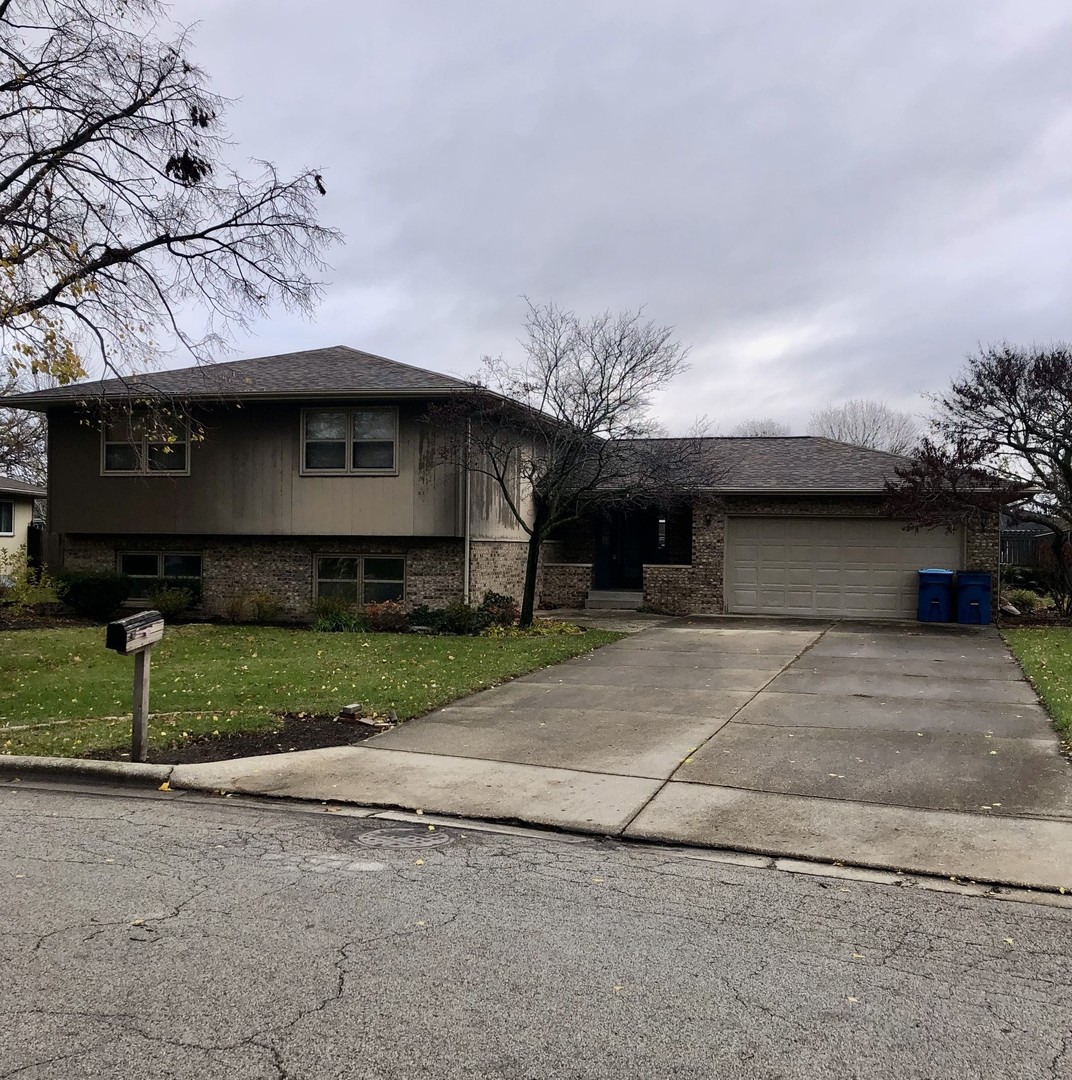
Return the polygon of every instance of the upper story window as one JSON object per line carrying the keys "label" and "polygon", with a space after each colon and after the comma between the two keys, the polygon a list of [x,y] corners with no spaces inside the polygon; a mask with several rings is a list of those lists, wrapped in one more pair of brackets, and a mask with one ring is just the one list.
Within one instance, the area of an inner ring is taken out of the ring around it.
{"label": "upper story window", "polygon": [[14,500],[0,499],[0,535],[9,536],[14,536]]}
{"label": "upper story window", "polygon": [[189,473],[189,427],[184,421],[134,413],[117,418],[105,426],[102,436],[102,472],[106,474],[137,475],[164,473],[185,475]]}
{"label": "upper story window", "polygon": [[306,409],[303,414],[303,448],[302,471],[307,473],[362,474],[389,474],[397,471],[398,409],[393,407],[360,407],[345,409]]}

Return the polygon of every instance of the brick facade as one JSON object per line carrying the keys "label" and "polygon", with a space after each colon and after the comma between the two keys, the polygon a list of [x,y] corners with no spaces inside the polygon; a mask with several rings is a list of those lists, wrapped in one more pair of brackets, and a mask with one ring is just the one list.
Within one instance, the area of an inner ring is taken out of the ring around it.
{"label": "brick facade", "polygon": [[544,608],[554,608],[563,607],[572,608],[583,607],[592,583],[592,563],[571,563],[543,562],[541,566],[539,582],[539,605]]}
{"label": "brick facade", "polygon": [[207,615],[223,615],[253,594],[264,593],[280,606],[282,618],[303,619],[311,617],[314,601],[313,558],[315,554],[394,555],[406,557],[406,606],[411,608],[423,603],[439,607],[463,595],[463,545],[460,539],[418,538],[250,538],[146,536],[85,536],[68,534],[63,541],[65,569],[114,570],[118,551],[188,551],[203,554],[202,609]]}
{"label": "brick facade", "polygon": [[479,604],[485,592],[489,590],[520,599],[523,590],[528,546],[526,542],[503,540],[472,540],[470,548],[470,599],[473,604]]}

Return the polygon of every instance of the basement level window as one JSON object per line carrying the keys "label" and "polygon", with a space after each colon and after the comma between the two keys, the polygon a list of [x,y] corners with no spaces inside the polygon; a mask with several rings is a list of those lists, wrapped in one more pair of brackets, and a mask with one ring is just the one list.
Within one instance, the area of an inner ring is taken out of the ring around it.
{"label": "basement level window", "polygon": [[363,407],[347,409],[306,409],[303,414],[303,447],[302,472],[309,474],[393,474],[397,468],[398,409],[393,407]]}
{"label": "basement level window", "polygon": [[316,598],[337,598],[357,607],[389,600],[398,601],[404,600],[405,590],[406,560],[402,557],[377,555],[373,556],[332,555],[315,557]]}
{"label": "basement level window", "polygon": [[161,587],[174,586],[190,587],[200,599],[202,571],[202,557],[201,553],[177,552],[120,552],[117,558],[119,572],[131,578],[131,599],[142,601],[151,599],[152,594]]}
{"label": "basement level window", "polygon": [[184,420],[132,413],[112,420],[104,428],[102,434],[102,473],[112,475],[189,474],[189,428]]}

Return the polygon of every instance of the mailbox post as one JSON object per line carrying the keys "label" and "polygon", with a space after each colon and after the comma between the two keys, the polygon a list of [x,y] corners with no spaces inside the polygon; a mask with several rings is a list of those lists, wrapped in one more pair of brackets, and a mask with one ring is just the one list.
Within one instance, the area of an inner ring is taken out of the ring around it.
{"label": "mailbox post", "polygon": [[106,647],[122,655],[133,655],[135,659],[132,720],[132,740],[131,761],[144,762],[147,757],[150,673],[150,657],[152,646],[162,639],[164,628],[164,619],[158,611],[150,610],[108,623],[106,634]]}

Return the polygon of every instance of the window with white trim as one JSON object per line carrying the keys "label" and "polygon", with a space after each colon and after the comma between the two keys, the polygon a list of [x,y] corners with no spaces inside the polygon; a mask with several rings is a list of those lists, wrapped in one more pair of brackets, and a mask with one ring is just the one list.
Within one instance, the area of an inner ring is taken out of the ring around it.
{"label": "window with white trim", "polygon": [[0,535],[9,536],[14,536],[14,500],[0,499]]}
{"label": "window with white trim", "polygon": [[118,553],[118,570],[131,580],[131,600],[146,600],[157,587],[186,582],[201,582],[203,557],[200,553],[180,552],[131,552]]}
{"label": "window with white trim", "polygon": [[375,555],[371,556],[333,555],[315,557],[316,598],[326,597],[339,598],[356,607],[389,600],[400,601],[404,599],[406,562],[404,557]]}
{"label": "window with white trim", "polygon": [[185,421],[132,413],[114,419],[106,424],[102,433],[102,473],[116,475],[189,474],[189,428]]}
{"label": "window with white trim", "polygon": [[303,413],[303,445],[302,472],[316,474],[380,474],[395,473],[397,466],[398,410],[394,407],[361,407],[345,409],[306,409]]}

